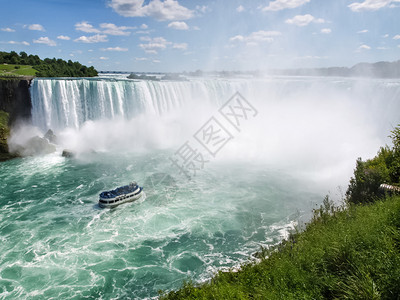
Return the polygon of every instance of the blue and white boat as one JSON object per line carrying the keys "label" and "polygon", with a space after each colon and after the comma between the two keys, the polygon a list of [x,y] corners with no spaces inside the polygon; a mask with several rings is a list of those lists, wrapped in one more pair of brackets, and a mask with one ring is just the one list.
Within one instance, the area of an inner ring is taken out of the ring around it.
{"label": "blue and white boat", "polygon": [[105,208],[112,208],[124,203],[131,202],[138,199],[142,196],[142,192],[143,188],[139,186],[136,182],[132,182],[128,185],[122,186],[110,191],[103,191],[99,196],[99,206]]}

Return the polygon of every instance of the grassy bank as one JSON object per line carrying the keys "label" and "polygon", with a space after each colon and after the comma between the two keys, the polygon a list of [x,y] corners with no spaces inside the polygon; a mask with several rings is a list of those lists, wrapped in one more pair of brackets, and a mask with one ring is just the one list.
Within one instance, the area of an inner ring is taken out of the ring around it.
{"label": "grassy bank", "polygon": [[9,77],[30,76],[35,76],[37,72],[37,70],[33,69],[33,67],[29,65],[25,65],[5,64],[0,64],[0,77]]}
{"label": "grassy bank", "polygon": [[363,206],[352,206],[348,209],[332,208],[329,202],[325,201],[325,206],[315,212],[314,217],[304,232],[293,234],[291,238],[274,249],[260,253],[261,263],[244,265],[239,272],[219,272],[210,283],[196,286],[191,283],[187,283],[178,291],[160,297],[164,299],[319,299],[323,298],[358,299],[400,299],[400,197],[394,197],[386,200]]}

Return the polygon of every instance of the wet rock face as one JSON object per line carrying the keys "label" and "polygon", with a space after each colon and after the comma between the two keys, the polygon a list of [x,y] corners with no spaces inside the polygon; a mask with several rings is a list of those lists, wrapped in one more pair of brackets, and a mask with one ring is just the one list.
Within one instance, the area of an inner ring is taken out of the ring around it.
{"label": "wet rock face", "polygon": [[9,122],[11,126],[18,121],[31,121],[31,112],[32,106],[30,94],[29,90],[31,79],[0,79],[0,109],[8,113],[10,118]]}
{"label": "wet rock face", "polygon": [[31,122],[31,114],[32,104],[29,89],[32,78],[11,78],[1,79],[0,77],[0,114],[7,115],[7,121],[2,123],[0,127],[0,161],[4,161],[19,156],[15,153],[9,153],[9,148],[7,144],[7,140],[9,136],[10,127],[20,122]]}

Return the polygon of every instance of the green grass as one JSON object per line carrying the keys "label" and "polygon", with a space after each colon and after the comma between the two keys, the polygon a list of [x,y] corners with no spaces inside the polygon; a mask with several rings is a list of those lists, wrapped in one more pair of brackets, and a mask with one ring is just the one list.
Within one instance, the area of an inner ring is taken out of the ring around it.
{"label": "green grass", "polygon": [[4,64],[0,64],[0,76],[12,77],[17,76],[35,76],[37,71],[31,66],[27,65],[22,65]]}
{"label": "green grass", "polygon": [[304,232],[293,234],[289,239],[273,249],[260,252],[261,262],[244,265],[239,272],[220,272],[208,283],[198,286],[188,282],[179,290],[162,295],[161,299],[400,299],[400,197],[394,197],[363,206],[351,206],[347,209],[339,208],[332,208],[329,204],[315,212],[313,219]]}

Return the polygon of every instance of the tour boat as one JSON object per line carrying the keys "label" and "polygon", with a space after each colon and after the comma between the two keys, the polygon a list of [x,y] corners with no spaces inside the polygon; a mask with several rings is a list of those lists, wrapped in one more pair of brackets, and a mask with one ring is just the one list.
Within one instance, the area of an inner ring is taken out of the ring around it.
{"label": "tour boat", "polygon": [[128,185],[122,186],[110,191],[103,191],[99,196],[99,206],[105,208],[112,208],[124,203],[131,202],[138,199],[142,196],[142,192],[143,188],[139,186],[136,182],[132,182]]}

